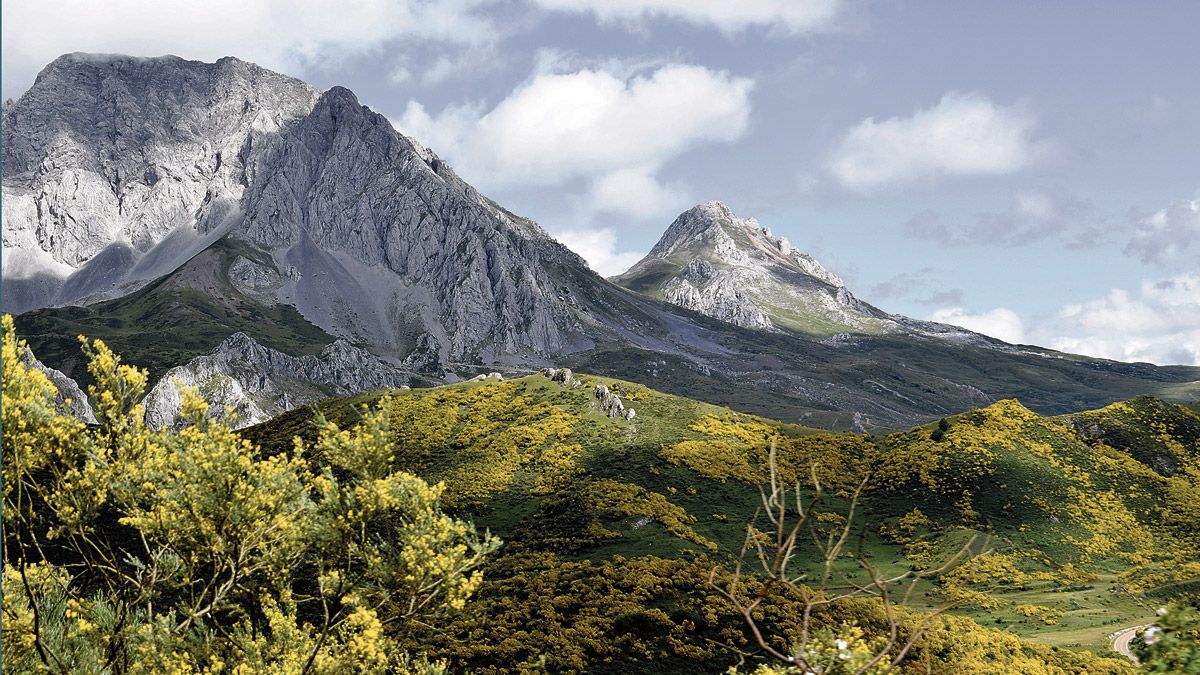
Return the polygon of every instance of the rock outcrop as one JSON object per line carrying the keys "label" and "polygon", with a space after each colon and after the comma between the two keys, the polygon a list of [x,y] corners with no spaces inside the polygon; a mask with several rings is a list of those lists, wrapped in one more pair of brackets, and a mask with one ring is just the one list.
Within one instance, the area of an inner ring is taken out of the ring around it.
{"label": "rock outcrop", "polygon": [[318,355],[295,357],[264,346],[242,333],[237,333],[227,338],[213,354],[196,358],[185,365],[170,369],[143,399],[146,423],[153,428],[172,428],[181,425],[182,387],[197,388],[209,403],[209,415],[229,421],[236,429],[256,424],[282,412],[332,396],[342,396],[364,391],[407,386],[409,379],[406,373],[362,349],[340,339],[330,344]]}
{"label": "rock outcrop", "polygon": [[636,410],[632,408],[627,408],[622,400],[607,385],[597,384],[593,389],[593,394],[599,401],[601,411],[606,414],[609,418],[620,419],[631,421],[636,418]]}
{"label": "rock outcrop", "polygon": [[26,347],[19,352],[19,357],[26,366],[44,374],[56,388],[55,406],[59,413],[70,416],[90,424],[97,424],[97,419],[86,395],[76,381],[58,370],[46,366]]}
{"label": "rock outcrop", "polygon": [[574,387],[581,385],[574,375],[570,368],[555,368],[550,367],[540,370],[541,374],[565,387],[569,386]]}

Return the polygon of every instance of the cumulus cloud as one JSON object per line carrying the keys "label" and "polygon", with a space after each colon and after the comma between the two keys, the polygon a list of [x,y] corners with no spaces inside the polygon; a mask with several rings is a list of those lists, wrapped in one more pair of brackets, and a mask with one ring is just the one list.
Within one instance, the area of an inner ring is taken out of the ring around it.
{"label": "cumulus cloud", "polygon": [[506,60],[493,43],[471,46],[443,45],[427,50],[410,50],[400,55],[390,69],[388,80],[393,84],[403,86],[418,84],[425,86],[434,86],[466,76],[478,78],[501,68]]}
{"label": "cumulus cloud", "polygon": [[1144,280],[1137,289],[1113,289],[1105,296],[1081,303],[1066,305],[1053,317],[1037,328],[1036,334],[1040,343],[1059,350],[1124,361],[1143,361],[1164,365],[1171,364],[1200,365],[1200,272],[1158,280]]}
{"label": "cumulus cloud", "polygon": [[[1143,219],[1136,224],[1133,236],[1125,248],[1126,253],[1135,257],[1145,263],[1168,264],[1182,258],[1194,245],[1200,248],[1200,198],[1178,202]],[[1200,254],[1192,255],[1192,260],[1200,259]]]}
{"label": "cumulus cloud", "polygon": [[999,308],[979,313],[971,313],[961,307],[950,307],[937,310],[928,318],[933,321],[955,325],[1014,344],[1025,343],[1026,337],[1024,321],[1016,312],[1007,308]]}
{"label": "cumulus cloud", "polygon": [[396,125],[452,161],[463,176],[485,189],[531,186],[561,186],[580,178],[588,184],[587,198],[595,209],[635,215],[667,213],[681,205],[682,187],[662,183],[656,173],[667,161],[700,144],[738,140],[748,128],[753,80],[697,66],[672,64],[632,74],[613,69],[589,68],[567,73],[540,71],[489,110],[476,103],[450,106],[433,115],[417,102],[411,101]]}
{"label": "cumulus cloud", "polygon": [[735,33],[754,26],[762,26],[793,34],[816,32],[832,28],[844,4],[843,0],[740,0],[733,2],[726,0],[534,0],[538,5],[551,10],[590,13],[605,22],[622,22],[634,28],[648,19],[659,18],[671,19],[714,28],[726,33]]}
{"label": "cumulus cloud", "polygon": [[680,184],[669,184],[661,182],[652,175],[652,171],[644,168],[632,168],[612,171],[595,179],[591,185],[589,212],[613,211],[647,219],[684,210],[696,202],[687,188]]}
{"label": "cumulus cloud", "polygon": [[946,246],[1006,246],[1013,247],[1027,245],[1055,236],[1077,234],[1081,231],[1089,231],[1090,237],[1085,241],[1075,236],[1068,245],[1073,248],[1085,248],[1089,243],[1094,244],[1101,239],[1088,229],[1088,223],[1093,221],[1092,207],[1086,202],[1040,190],[1022,190],[1014,194],[1009,204],[1003,209],[996,211],[981,211],[966,219],[955,221],[947,219],[942,213],[926,210],[917,214],[903,224],[902,231],[913,238],[937,242]]}
{"label": "cumulus cloud", "polygon": [[107,0],[100,5],[90,0],[12,0],[2,3],[3,25],[2,54],[5,95],[14,95],[28,86],[39,69],[64,52],[79,51],[153,56],[169,54],[211,61],[229,54],[289,73],[367,53],[392,40],[406,38],[462,45],[482,44],[494,39],[495,25],[480,10],[494,0],[360,0],[335,4],[324,0],[209,0],[202,2],[179,0]]}
{"label": "cumulus cloud", "polygon": [[645,254],[631,251],[617,252],[616,232],[610,227],[600,229],[585,229],[564,231],[553,234],[554,238],[585,259],[593,270],[602,276],[608,277],[622,273],[642,258]]}
{"label": "cumulus cloud", "polygon": [[830,172],[841,184],[851,189],[863,191],[889,185],[899,185],[951,176],[1008,174],[1030,166],[1050,151],[1051,144],[1034,137],[1037,119],[1024,105],[999,106],[981,94],[949,92],[934,107],[917,110],[909,117],[894,117],[879,122],[870,117],[848,131],[835,151],[829,165]]}

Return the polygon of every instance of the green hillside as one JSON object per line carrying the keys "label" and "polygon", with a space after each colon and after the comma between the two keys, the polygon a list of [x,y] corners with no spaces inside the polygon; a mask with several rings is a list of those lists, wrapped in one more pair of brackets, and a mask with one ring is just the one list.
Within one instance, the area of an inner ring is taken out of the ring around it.
{"label": "green hillside", "polygon": [[[696,670],[697,662],[729,663],[730,654],[711,645],[746,639],[736,622],[719,616],[700,626],[707,569],[736,555],[756,510],[769,447],[776,445],[780,474],[808,484],[811,465],[828,493],[821,522],[836,523],[860,477],[866,479],[865,500],[855,525],[856,549],[885,570],[933,568],[976,534],[973,552],[992,551],[919,588],[910,605],[929,609],[949,599],[962,603],[954,614],[1047,645],[1108,653],[1108,632],[1147,621],[1157,604],[1200,579],[1200,416],[1186,408],[1145,397],[1096,411],[1060,417],[1042,417],[1006,400],[932,425],[886,436],[830,433],[753,417],[611,378],[583,376],[574,388],[537,375],[506,382],[476,382],[419,391],[368,394],[290,413],[242,433],[269,451],[290,447],[293,436],[312,437],[314,411],[338,423],[353,423],[366,405],[381,405],[387,412],[398,464],[445,485],[444,504],[501,536],[508,543],[488,569],[481,597],[484,614],[458,620],[447,635],[427,636],[449,655],[485,670],[539,654],[566,668],[621,663],[625,673],[641,655],[656,655],[654,669]],[[555,607],[579,585],[610,584],[610,592],[579,598],[539,640],[561,640],[564,648],[548,654],[528,643],[539,613],[512,600],[536,596]],[[638,412],[632,421],[605,417],[592,389],[605,384]],[[586,616],[597,622],[586,636],[571,628]],[[798,563],[816,568],[821,556],[808,548]]]}
{"label": "green hillside", "polygon": [[15,318],[17,331],[45,363],[83,382],[90,378],[79,358],[78,335],[102,339],[118,353],[148,370],[153,383],[166,370],[213,351],[228,336],[240,330],[264,345],[295,355],[316,354],[334,339],[302,316],[294,307],[276,304],[266,305],[238,291],[229,281],[228,268],[239,255],[273,267],[270,257],[246,245],[224,238],[192,259],[180,269],[127,296],[86,306],[50,308],[28,312]]}

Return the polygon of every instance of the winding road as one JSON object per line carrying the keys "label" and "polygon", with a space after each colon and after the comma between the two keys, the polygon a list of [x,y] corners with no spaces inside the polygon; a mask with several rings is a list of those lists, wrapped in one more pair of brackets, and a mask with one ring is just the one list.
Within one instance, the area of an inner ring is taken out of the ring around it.
{"label": "winding road", "polygon": [[1146,624],[1122,629],[1110,635],[1113,649],[1120,654],[1136,663],[1137,659],[1132,653],[1130,649],[1130,642],[1136,635],[1138,630],[1148,628],[1151,624]]}

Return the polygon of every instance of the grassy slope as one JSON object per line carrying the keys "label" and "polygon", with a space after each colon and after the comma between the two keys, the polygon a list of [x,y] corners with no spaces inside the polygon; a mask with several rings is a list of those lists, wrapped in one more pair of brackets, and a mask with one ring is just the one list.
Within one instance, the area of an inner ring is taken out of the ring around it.
{"label": "grassy slope", "polygon": [[118,353],[150,371],[151,382],[168,369],[213,350],[229,335],[240,330],[267,346],[295,355],[314,354],[334,339],[302,317],[293,307],[282,305],[266,306],[244,295],[228,283],[226,271],[239,253],[271,266],[271,261],[260,253],[224,239],[192,259],[178,271],[156,281],[128,296],[84,307],[64,307],[32,311],[16,317],[16,328],[43,362],[78,379],[86,379],[80,359],[77,335],[103,339]]}
{"label": "grassy slope", "polygon": [[[602,561],[618,556],[654,555],[667,558],[726,557],[740,546],[745,524],[758,506],[757,488],[749,481],[713,475],[664,458],[664,450],[686,440],[701,441],[700,449],[726,443],[734,459],[762,457],[752,444],[728,443],[728,436],[699,430],[696,423],[710,415],[729,425],[779,434],[783,456],[801,460],[817,453],[846,476],[887,467],[897,478],[871,487],[861,549],[878,564],[897,571],[924,562],[910,541],[924,541],[933,551],[948,550],[971,530],[987,534],[993,547],[1014,557],[1022,569],[1048,578],[978,585],[998,602],[995,607],[960,610],[983,623],[1051,644],[1105,651],[1108,631],[1147,619],[1152,606],[1138,594],[1126,592],[1134,559],[1142,555],[1148,569],[1197,555],[1185,533],[1162,520],[1167,479],[1152,469],[1165,452],[1180,462],[1200,458],[1200,416],[1149,398],[1060,419],[1040,417],[1011,402],[951,418],[944,441],[931,442],[932,425],[883,438],[833,434],[744,415],[612,378],[584,376],[585,388],[564,388],[539,375],[502,383],[470,383],[394,394],[402,401],[453,395],[434,416],[468,405],[474,395],[513,404],[499,407],[489,436],[512,426],[518,412],[544,406],[568,413],[570,431],[544,446],[579,444],[569,479],[548,491],[537,488],[549,465],[530,452],[499,490],[460,500],[453,494],[490,470],[486,452],[461,429],[414,466],[426,476],[450,481],[448,502],[507,539],[509,553],[552,551],[565,559]],[[304,408],[243,432],[269,449],[290,448],[292,435],[312,435],[312,411]],[[602,417],[590,387],[598,382],[620,390],[639,415],[633,423]],[[333,421],[352,423],[364,404],[375,404],[384,392],[324,402],[317,407]],[[643,502],[624,510],[596,501],[595,490],[618,484],[637,486]],[[907,540],[879,533],[915,507],[930,516],[932,523]],[[652,495],[683,510],[690,521],[672,531],[645,498]],[[1106,509],[1130,516],[1150,538],[1121,538],[1122,522],[1107,520]],[[1063,614],[1053,626],[1019,612],[1017,605],[1038,605]],[[930,474],[950,487],[939,491],[925,487],[915,469],[923,463],[933,467]],[[1060,574],[1064,562],[1089,571],[1086,581],[1065,581]],[[915,604],[939,603],[942,589],[923,586]],[[970,490],[972,515],[964,515],[960,487]],[[960,462],[978,448],[983,462]],[[1103,537],[1116,540],[1108,549],[1093,543]],[[1099,512],[1087,504],[1114,498]],[[1146,578],[1148,592],[1154,593],[1156,578]],[[1154,542],[1178,544],[1172,552]],[[701,450],[722,461],[717,451]]]}

